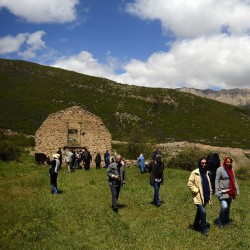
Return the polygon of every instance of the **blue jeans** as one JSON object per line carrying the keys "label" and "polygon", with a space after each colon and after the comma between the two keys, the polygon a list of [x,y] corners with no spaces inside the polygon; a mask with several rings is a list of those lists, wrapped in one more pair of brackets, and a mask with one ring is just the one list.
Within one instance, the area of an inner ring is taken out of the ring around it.
{"label": "blue jeans", "polygon": [[207,230],[206,217],[206,210],[205,206],[207,205],[197,204],[196,203],[197,210],[195,219],[194,223],[194,227],[198,228],[200,222],[201,220],[201,224],[202,230],[203,232]]}
{"label": "blue jeans", "polygon": [[155,206],[159,206],[160,204],[159,195],[159,191],[161,183],[161,182],[154,181],[154,204]]}
{"label": "blue jeans", "polygon": [[144,173],[145,171],[144,164],[141,164],[140,162],[139,166],[141,173]]}
{"label": "blue jeans", "polygon": [[218,198],[220,202],[221,206],[221,207],[218,220],[218,225],[220,226],[224,226],[229,224],[230,207],[231,206],[232,198],[224,199]]}

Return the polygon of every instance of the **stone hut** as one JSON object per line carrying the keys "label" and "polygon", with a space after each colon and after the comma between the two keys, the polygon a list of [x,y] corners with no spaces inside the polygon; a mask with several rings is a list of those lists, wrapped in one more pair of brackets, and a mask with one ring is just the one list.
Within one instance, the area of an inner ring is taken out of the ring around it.
{"label": "stone hut", "polygon": [[106,150],[111,150],[111,145],[112,141],[111,134],[103,123],[101,119],[95,115],[85,110],[78,106],[74,106],[69,108],[68,108],[49,115],[45,121],[42,124],[35,134],[35,153],[42,153],[51,155],[57,151],[59,147],[65,150],[65,149],[80,148],[87,147],[91,153],[94,161],[97,152],[100,152],[103,160],[103,156]]}

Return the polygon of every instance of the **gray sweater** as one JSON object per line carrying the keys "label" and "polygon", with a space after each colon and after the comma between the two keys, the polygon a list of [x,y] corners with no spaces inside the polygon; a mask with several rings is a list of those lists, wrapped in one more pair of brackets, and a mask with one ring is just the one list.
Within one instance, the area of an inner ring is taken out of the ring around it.
{"label": "gray sweater", "polygon": [[[224,194],[228,193],[225,191],[230,188],[230,183],[229,176],[227,172],[223,166],[221,166],[217,169],[216,173],[215,184],[215,194],[218,196],[222,196],[223,199],[223,194]],[[239,190],[237,182],[235,176],[234,169],[233,171],[234,175],[234,179],[236,188],[236,192],[238,196],[239,194]],[[226,197],[225,195],[224,197]]]}
{"label": "gray sweater", "polygon": [[[120,164],[122,163],[116,164],[118,163],[114,162],[110,164],[107,169],[107,172],[106,172],[109,178],[109,184],[116,187],[121,185],[125,184],[125,172],[124,165]],[[115,176],[119,176],[119,179],[114,178]]]}

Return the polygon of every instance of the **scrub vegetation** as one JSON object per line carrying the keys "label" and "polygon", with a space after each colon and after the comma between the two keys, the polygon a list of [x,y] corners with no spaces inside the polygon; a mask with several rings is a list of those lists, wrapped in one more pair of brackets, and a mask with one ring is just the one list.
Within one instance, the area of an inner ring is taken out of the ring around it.
{"label": "scrub vegetation", "polygon": [[58,185],[61,195],[51,195],[49,182],[48,167],[35,164],[33,156],[21,154],[19,161],[0,161],[0,249],[139,249],[250,249],[250,220],[249,216],[250,198],[250,181],[238,179],[241,195],[232,203],[231,216],[232,220],[230,226],[222,230],[217,227],[216,220],[220,208],[218,200],[213,196],[213,203],[207,207],[207,220],[210,225],[210,235],[206,237],[191,229],[196,210],[195,206],[192,202],[191,194],[187,187],[187,182],[191,171],[169,168],[165,168],[165,183],[160,190],[160,198],[162,202],[162,206],[158,208],[152,205],[153,188],[149,184],[149,173],[141,174],[137,167],[126,167],[127,182],[121,191],[119,200],[120,204],[119,214],[114,213],[111,208],[111,195],[106,176],[105,169],[85,171],[80,170],[68,175],[65,165],[59,174],[58,179]]}
{"label": "scrub vegetation", "polygon": [[139,143],[162,143],[176,141],[186,141],[218,146],[246,148],[250,148],[250,109],[237,107],[200,97],[187,93],[183,93],[173,89],[139,87],[116,83],[107,79],[90,76],[55,68],[40,65],[23,61],[0,59],[0,106],[5,108],[0,108],[0,128],[7,128],[27,134],[33,135],[49,114],[74,105],[80,106],[100,117],[111,133],[113,140],[122,141],[129,141],[137,135]]}

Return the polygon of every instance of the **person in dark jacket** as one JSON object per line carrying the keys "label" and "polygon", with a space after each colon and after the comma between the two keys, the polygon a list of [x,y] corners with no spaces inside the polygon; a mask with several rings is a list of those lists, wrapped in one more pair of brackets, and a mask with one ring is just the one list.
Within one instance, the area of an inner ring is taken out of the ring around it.
{"label": "person in dark jacket", "polygon": [[90,170],[90,163],[92,160],[92,156],[90,152],[86,147],[85,149],[83,158],[84,164],[84,169],[86,170]]}
{"label": "person in dark jacket", "polygon": [[210,180],[212,188],[212,192],[214,195],[215,191],[215,178],[217,169],[220,167],[220,161],[219,154],[217,153],[209,153],[206,160],[207,162],[207,169],[210,173]]}
{"label": "person in dark jacket", "polygon": [[164,165],[161,160],[161,156],[158,154],[156,157],[155,161],[151,162],[151,169],[150,181],[150,185],[154,187],[154,193],[153,204],[158,207],[161,205],[159,197],[159,193],[160,185],[163,184],[164,180],[164,176],[163,173],[164,169]]}
{"label": "person in dark jacket", "polygon": [[107,168],[110,164],[110,155],[109,150],[106,150],[105,154],[104,155],[105,167]]}
{"label": "person in dark jacket", "polygon": [[124,164],[122,164],[121,157],[122,156],[118,154],[115,159],[115,161],[110,164],[107,169],[106,173],[108,177],[108,181],[109,183],[112,196],[112,208],[114,212],[118,212],[118,200],[121,187],[122,186],[125,184],[125,173]]}
{"label": "person in dark jacket", "polygon": [[49,173],[50,177],[51,191],[52,194],[58,194],[57,183],[58,172],[60,164],[59,157],[60,159],[60,155],[58,154],[53,154],[53,160],[51,161],[48,155],[47,158],[46,163],[50,166]]}
{"label": "person in dark jacket", "polygon": [[98,152],[95,158],[96,168],[96,169],[100,169],[101,167],[101,154],[99,153]]}

